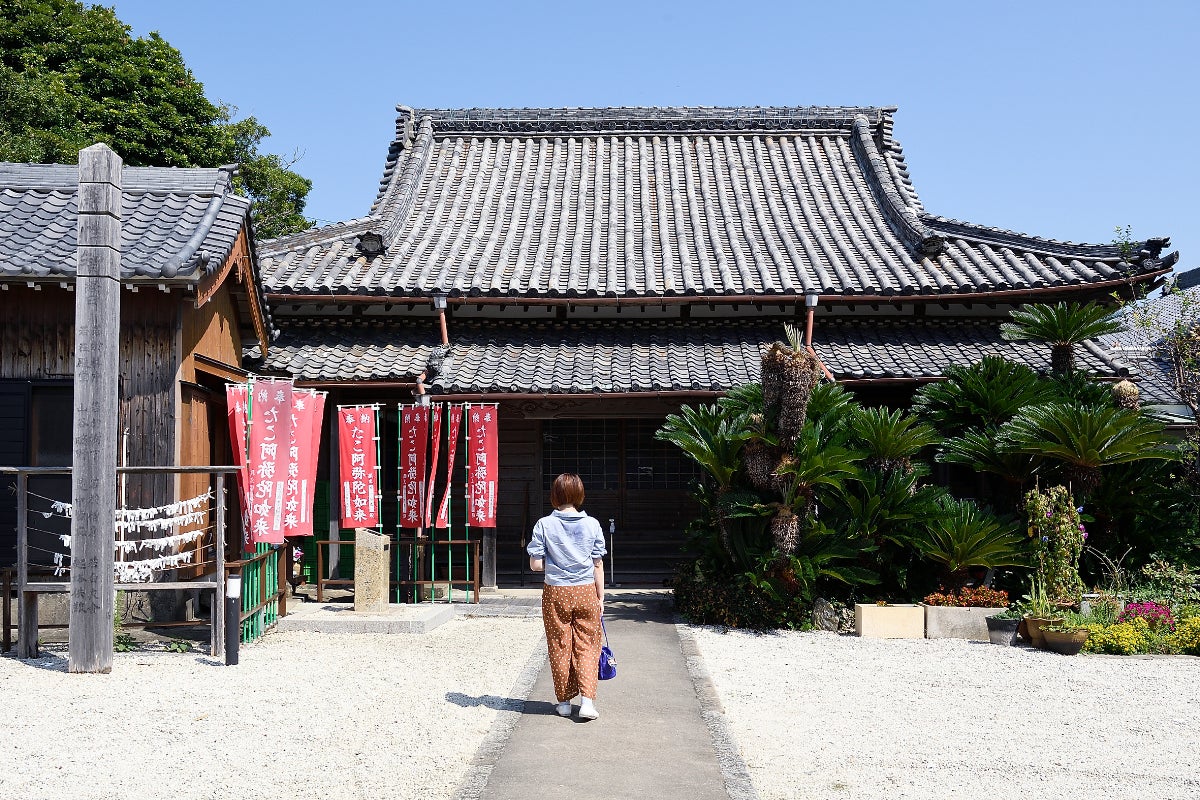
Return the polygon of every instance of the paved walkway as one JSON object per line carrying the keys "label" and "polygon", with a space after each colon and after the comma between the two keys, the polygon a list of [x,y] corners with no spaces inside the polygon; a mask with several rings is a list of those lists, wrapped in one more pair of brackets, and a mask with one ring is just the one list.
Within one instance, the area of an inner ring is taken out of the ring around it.
{"label": "paved walkway", "polygon": [[[589,722],[555,715],[552,680],[543,649],[539,653],[542,664],[531,660],[528,675],[538,674],[526,702],[514,706],[521,711],[507,741],[493,741],[490,756],[487,745],[475,761],[476,785],[460,791],[460,797],[479,797],[491,800],[654,798],[687,798],[691,800],[727,800],[730,796],[706,718],[714,712],[704,713],[665,596],[660,593],[622,593],[607,599],[606,618],[610,643],[618,659],[618,678],[599,684],[597,703],[600,719]],[[730,753],[723,753],[727,774]],[[732,791],[738,798],[747,796],[744,791]]]}

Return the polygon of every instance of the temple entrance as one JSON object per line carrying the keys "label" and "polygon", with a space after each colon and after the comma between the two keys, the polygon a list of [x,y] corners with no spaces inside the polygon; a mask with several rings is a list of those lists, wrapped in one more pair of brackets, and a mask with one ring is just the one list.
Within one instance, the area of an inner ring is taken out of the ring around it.
{"label": "temple entrance", "polygon": [[[498,547],[498,582],[504,586],[538,585],[541,578],[525,569],[522,547],[535,520],[549,511],[549,491],[554,477],[563,472],[577,472],[585,483],[586,494],[585,510],[600,521],[609,538],[608,581],[626,586],[662,586],[684,556],[684,529],[699,511],[690,494],[691,483],[700,475],[697,467],[676,448],[653,438],[663,420],[656,418],[609,419],[542,419],[536,439],[539,477],[518,488],[510,481],[510,490],[528,496],[528,506],[520,523],[500,528]],[[502,423],[500,436],[503,452],[506,428]],[[506,483],[506,474],[502,467],[501,482]]]}

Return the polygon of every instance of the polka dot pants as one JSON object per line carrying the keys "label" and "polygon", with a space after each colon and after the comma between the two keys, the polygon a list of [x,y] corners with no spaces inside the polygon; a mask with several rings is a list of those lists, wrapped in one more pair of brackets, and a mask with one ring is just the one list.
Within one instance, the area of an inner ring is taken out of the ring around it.
{"label": "polka dot pants", "polygon": [[566,702],[579,694],[595,700],[598,676],[598,667],[602,638],[600,620],[601,610],[594,583],[576,586],[544,586],[542,598],[542,612],[555,691],[558,702]]}

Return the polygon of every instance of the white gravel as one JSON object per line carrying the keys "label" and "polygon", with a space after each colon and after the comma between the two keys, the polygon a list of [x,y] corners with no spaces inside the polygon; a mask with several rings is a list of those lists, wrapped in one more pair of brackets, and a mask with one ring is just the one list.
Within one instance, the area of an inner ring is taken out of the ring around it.
{"label": "white gravel", "polygon": [[4,712],[0,727],[0,797],[10,798],[251,798],[334,799],[450,798],[526,662],[540,646],[542,620],[457,618],[425,635],[331,635],[278,631],[242,649],[238,667],[218,666],[205,655],[156,652],[117,654],[111,675],[67,675],[64,651],[29,663],[0,657],[0,691]]}
{"label": "white gravel", "polygon": [[872,640],[821,633],[752,634],[692,628],[761,800],[835,798],[873,799],[978,797],[993,800],[1072,797],[1139,800],[1200,798],[1200,658],[1073,657],[959,640]]}

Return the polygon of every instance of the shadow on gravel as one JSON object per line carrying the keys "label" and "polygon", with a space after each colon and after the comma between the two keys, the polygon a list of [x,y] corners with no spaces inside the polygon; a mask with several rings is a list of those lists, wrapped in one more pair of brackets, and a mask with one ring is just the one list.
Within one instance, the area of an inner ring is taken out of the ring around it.
{"label": "shadow on gravel", "polygon": [[483,707],[499,711],[507,710],[512,711],[518,711],[526,715],[554,715],[554,705],[548,701],[522,700],[515,698],[492,695],[472,696],[457,692],[450,692],[445,695],[447,701],[464,708]]}

